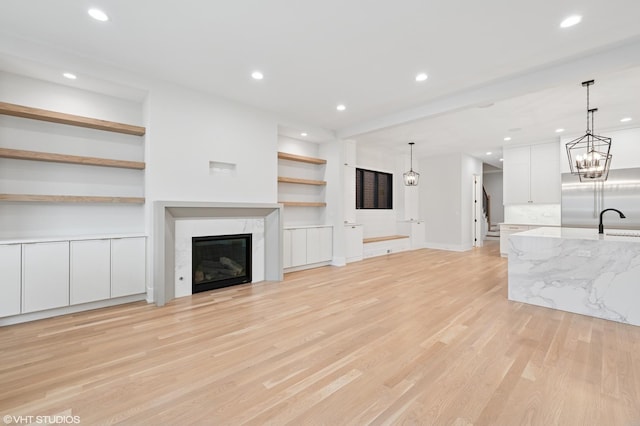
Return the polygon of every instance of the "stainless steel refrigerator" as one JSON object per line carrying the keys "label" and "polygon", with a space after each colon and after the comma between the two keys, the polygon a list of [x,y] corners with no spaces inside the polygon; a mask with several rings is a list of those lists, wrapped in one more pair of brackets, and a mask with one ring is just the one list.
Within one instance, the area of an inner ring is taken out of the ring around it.
{"label": "stainless steel refrigerator", "polygon": [[567,227],[597,228],[599,221],[599,212],[607,208],[614,208],[623,212],[627,219],[621,219],[616,212],[608,212],[603,215],[603,222],[606,229],[640,229],[640,168],[610,170],[607,181],[601,182],[580,182],[578,176],[568,173],[562,174],[562,187],[561,220],[562,226]]}

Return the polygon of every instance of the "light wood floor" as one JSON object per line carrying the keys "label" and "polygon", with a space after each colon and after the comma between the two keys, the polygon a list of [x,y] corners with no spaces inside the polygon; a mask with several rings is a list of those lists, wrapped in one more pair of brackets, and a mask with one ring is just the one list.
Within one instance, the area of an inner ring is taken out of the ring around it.
{"label": "light wood floor", "polygon": [[507,301],[506,260],[499,257],[497,241],[484,248],[464,253],[423,250],[378,257],[339,268],[327,267],[288,274],[284,282],[240,286],[178,299],[163,308],[139,303],[0,328],[0,415],[76,415],[87,425],[107,423],[180,425],[193,424],[355,425],[364,424],[504,425],[640,425],[640,328]]}

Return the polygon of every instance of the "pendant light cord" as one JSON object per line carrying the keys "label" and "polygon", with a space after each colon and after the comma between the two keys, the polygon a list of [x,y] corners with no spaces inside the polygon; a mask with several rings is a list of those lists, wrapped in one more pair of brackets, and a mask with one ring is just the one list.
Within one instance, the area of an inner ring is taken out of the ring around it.
{"label": "pendant light cord", "polygon": [[589,108],[589,88],[590,84],[588,82],[586,86],[587,88],[587,128],[586,133],[588,134],[590,133],[589,122],[589,113],[590,115]]}

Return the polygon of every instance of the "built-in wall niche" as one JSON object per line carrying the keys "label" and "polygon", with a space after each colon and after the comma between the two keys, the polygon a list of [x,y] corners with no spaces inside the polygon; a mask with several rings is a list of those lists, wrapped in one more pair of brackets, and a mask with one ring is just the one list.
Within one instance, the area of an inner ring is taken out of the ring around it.
{"label": "built-in wall niche", "polygon": [[211,175],[221,175],[236,176],[236,169],[237,165],[234,163],[215,161],[209,161],[209,171]]}

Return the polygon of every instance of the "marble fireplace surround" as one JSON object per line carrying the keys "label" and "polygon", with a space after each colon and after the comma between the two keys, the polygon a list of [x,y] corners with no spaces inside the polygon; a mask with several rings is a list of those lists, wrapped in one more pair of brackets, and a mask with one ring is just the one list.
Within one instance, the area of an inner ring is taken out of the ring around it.
{"label": "marble fireplace surround", "polygon": [[156,201],[153,208],[154,222],[153,245],[153,297],[157,306],[163,306],[167,302],[175,298],[175,249],[176,221],[192,219],[221,219],[260,218],[264,220],[264,279],[270,281],[279,281],[283,280],[282,255],[282,204],[190,202],[186,201]]}

